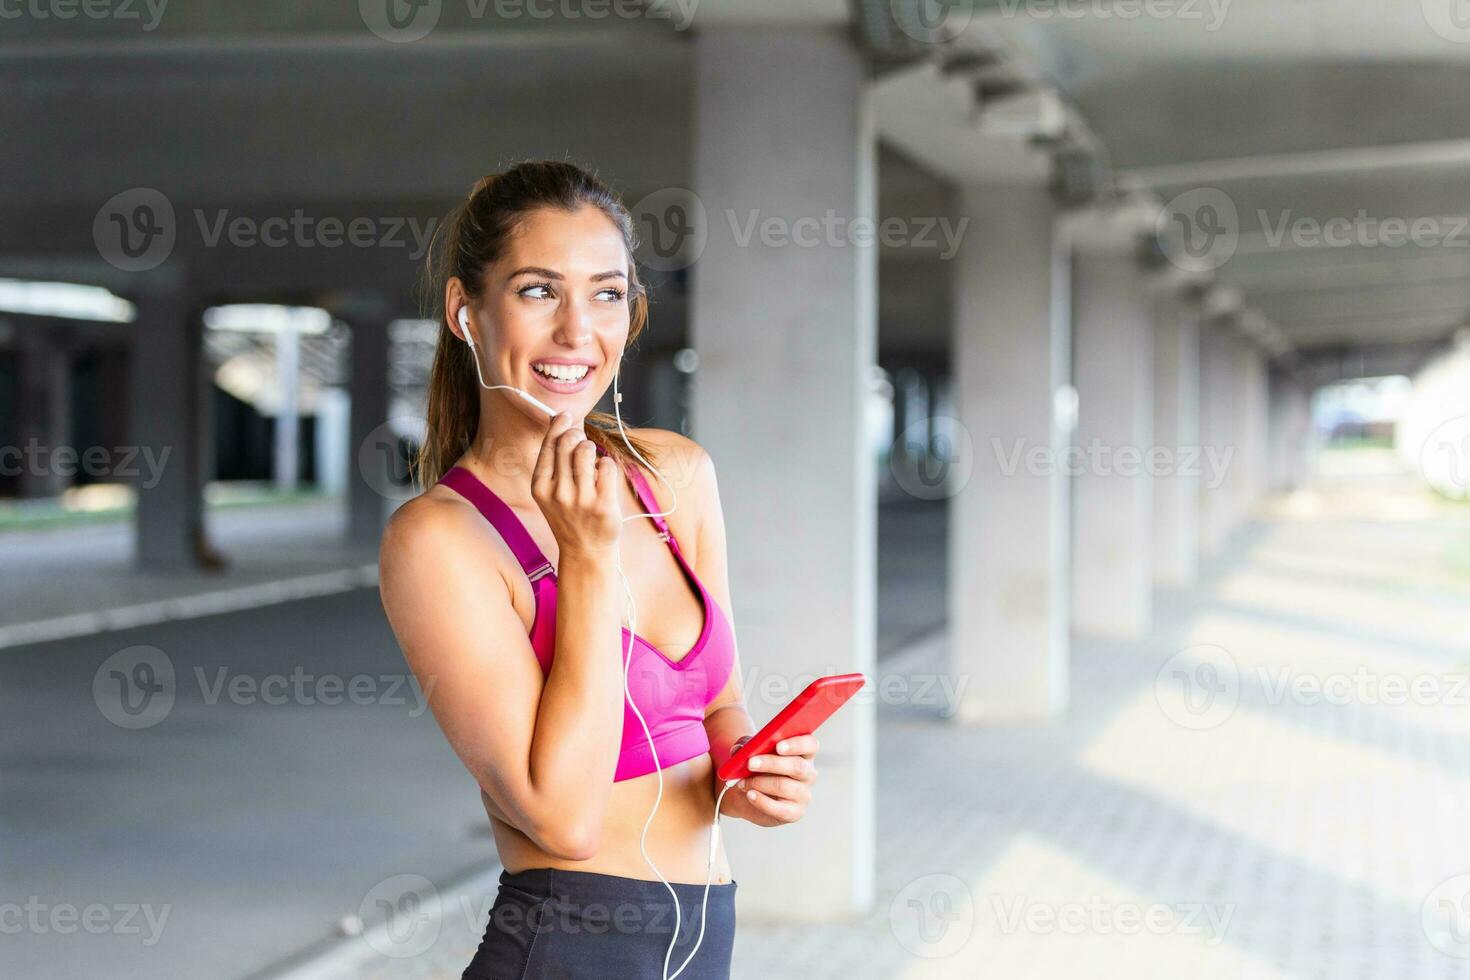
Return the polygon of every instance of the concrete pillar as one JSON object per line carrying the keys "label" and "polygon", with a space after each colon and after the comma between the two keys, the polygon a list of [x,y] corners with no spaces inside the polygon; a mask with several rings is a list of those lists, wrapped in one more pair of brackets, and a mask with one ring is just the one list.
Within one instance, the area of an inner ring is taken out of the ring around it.
{"label": "concrete pillar", "polygon": [[1305,382],[1286,372],[1271,371],[1268,382],[1269,402],[1268,442],[1269,490],[1288,491],[1301,487],[1306,481],[1310,431],[1310,396]]}
{"label": "concrete pillar", "polygon": [[1171,282],[1157,287],[1154,298],[1154,450],[1158,465],[1154,469],[1154,581],[1164,587],[1186,587],[1196,579],[1199,551],[1199,508],[1200,480],[1210,471],[1210,460],[1200,446],[1200,368],[1198,311]]}
{"label": "concrete pillar", "polygon": [[1234,473],[1238,465],[1234,420],[1236,392],[1232,334],[1233,328],[1217,318],[1202,327],[1200,339],[1201,367],[1201,440],[1204,451],[1214,462],[1199,486],[1199,517],[1201,554],[1212,557],[1222,550],[1234,523],[1233,490]]}
{"label": "concrete pillar", "polygon": [[1240,335],[1231,339],[1232,381],[1235,394],[1233,404],[1237,459],[1232,474],[1230,506],[1233,526],[1248,520],[1265,487],[1264,464],[1266,453],[1265,418],[1266,387],[1264,354],[1253,342]]}
{"label": "concrete pillar", "polygon": [[334,310],[352,329],[348,391],[350,402],[347,535],[349,544],[373,549],[379,544],[386,521],[390,488],[403,489],[407,497],[406,477],[396,441],[384,428],[389,416],[389,390],[388,373],[390,306],[378,297],[354,297],[335,306]]}
{"label": "concrete pillar", "polygon": [[205,393],[209,386],[203,359],[203,304],[184,284],[170,280],[149,283],[132,297],[137,311],[129,362],[129,388],[131,439],[148,465],[139,465],[136,480],[135,559],[139,568],[163,571],[202,567],[207,551],[203,494],[208,456],[203,449],[210,418]]}
{"label": "concrete pillar", "polygon": [[295,492],[299,483],[300,455],[300,423],[299,404],[300,382],[300,332],[298,326],[298,313],[284,317],[275,338],[275,360],[278,391],[278,406],[274,426],[274,455],[273,476],[276,489],[284,493]]}
{"label": "concrete pillar", "polygon": [[1069,382],[1070,310],[1066,302],[1066,254],[1056,255],[1055,209],[1047,189],[1039,184],[967,186],[960,203],[971,224],[954,261],[954,388],[959,420],[974,440],[975,472],[951,499],[948,560],[951,673],[968,679],[956,717],[963,723],[1005,724],[1045,722],[1064,713],[1068,699],[1068,534],[1069,478],[1061,463],[1071,433],[1060,425],[1055,408],[1058,390]]}
{"label": "concrete pillar", "polygon": [[[71,475],[80,465],[80,455],[86,447],[72,446],[70,427],[71,394],[70,387],[71,355],[64,345],[57,342],[54,335],[60,323],[47,318],[24,317],[20,319],[19,371],[16,428],[22,460],[18,494],[25,499],[60,495],[71,484]],[[41,451],[33,453],[32,445]]]}
{"label": "concrete pillar", "polygon": [[1114,243],[1079,244],[1073,251],[1073,370],[1078,396],[1078,425],[1075,437],[1076,468],[1073,537],[1073,624],[1080,633],[1129,639],[1146,635],[1151,627],[1153,575],[1152,484],[1145,457],[1153,441],[1153,324],[1148,297],[1129,236]]}
{"label": "concrete pillar", "polygon": [[[816,28],[750,28],[714,24],[694,37],[694,188],[708,214],[708,241],[692,274],[691,335],[700,363],[693,381],[692,434],[716,460],[728,537],[728,558],[750,715],[762,725],[816,675],[862,671],[876,684],[876,482],[866,419],[876,346],[876,236],[861,231],[876,221],[876,138],[862,54],[843,33]],[[875,824],[874,692],[838,712],[821,730],[822,786],[801,824],[777,833],[736,822],[725,831],[741,891],[740,916],[789,922],[839,920],[864,912],[874,900]]]}

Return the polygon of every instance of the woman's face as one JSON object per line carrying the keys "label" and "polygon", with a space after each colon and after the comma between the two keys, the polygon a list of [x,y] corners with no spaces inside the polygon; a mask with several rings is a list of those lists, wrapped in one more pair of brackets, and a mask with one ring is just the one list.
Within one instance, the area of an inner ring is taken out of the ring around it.
{"label": "woman's face", "polygon": [[[627,255],[621,234],[611,220],[597,208],[585,207],[572,213],[548,207],[531,212],[510,241],[506,253],[486,270],[481,304],[471,307],[472,330],[485,339],[484,367],[488,383],[519,386],[553,408],[583,419],[606,391],[619,364],[631,328]],[[544,421],[544,415],[512,395],[512,402]]]}

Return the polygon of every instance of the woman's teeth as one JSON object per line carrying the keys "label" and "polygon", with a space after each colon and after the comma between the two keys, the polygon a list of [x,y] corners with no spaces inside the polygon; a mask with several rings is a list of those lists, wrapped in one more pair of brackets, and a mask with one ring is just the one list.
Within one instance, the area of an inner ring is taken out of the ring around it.
{"label": "woman's teeth", "polygon": [[552,379],[567,382],[575,382],[580,380],[588,373],[589,367],[585,365],[565,365],[541,364],[532,366],[534,370]]}

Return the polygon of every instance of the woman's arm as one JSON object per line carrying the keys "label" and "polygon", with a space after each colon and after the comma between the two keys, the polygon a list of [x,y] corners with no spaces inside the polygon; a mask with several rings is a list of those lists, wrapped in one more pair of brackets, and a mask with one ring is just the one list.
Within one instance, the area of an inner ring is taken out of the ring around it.
{"label": "woman's arm", "polygon": [[[510,580],[498,569],[520,569],[502,541],[479,515],[458,502],[421,497],[400,507],[388,524],[380,551],[380,585],[385,611],[407,659],[453,749],[498,810],[546,852],[570,860],[586,860],[596,853],[622,739],[622,664],[618,644],[622,605],[614,551],[588,546],[571,547],[559,536],[556,650],[545,680],[523,623],[513,606]],[[610,480],[622,478],[610,465],[596,472]],[[605,500],[618,504],[611,488]]]}

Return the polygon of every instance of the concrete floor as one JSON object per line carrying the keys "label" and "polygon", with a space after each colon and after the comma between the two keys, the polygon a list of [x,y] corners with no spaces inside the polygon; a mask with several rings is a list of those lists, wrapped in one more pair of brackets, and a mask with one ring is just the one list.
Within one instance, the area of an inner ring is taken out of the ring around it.
{"label": "concrete floor", "polygon": [[[1073,651],[1073,705],[1066,720],[1041,730],[955,730],[930,705],[880,705],[878,901],[864,920],[837,925],[776,927],[743,921],[734,952],[736,978],[1159,978],[1470,978],[1470,687],[1470,508],[1441,505],[1424,494],[1381,455],[1334,460],[1314,487],[1270,502],[1211,565],[1197,588],[1160,595],[1160,620],[1152,639],[1128,645],[1078,640]],[[414,957],[378,957],[370,980],[450,980],[469,961],[490,896],[448,900],[431,949]],[[941,632],[884,661],[883,673],[943,671],[946,637]],[[1394,683],[1420,693],[1399,699]]]}
{"label": "concrete floor", "polygon": [[[129,529],[123,524],[0,534],[0,631],[9,639],[0,702],[6,735],[0,749],[0,930],[0,977],[241,977],[333,936],[340,919],[372,908],[379,884],[406,870],[440,883],[494,860],[494,848],[477,795],[433,722],[405,685],[405,665],[382,615],[376,589],[320,587],[327,595],[208,616],[212,595],[240,595],[273,582],[313,582],[376,557],[340,547],[340,508],[312,503],[211,514],[212,532],[233,560],[229,571],[213,576],[137,575],[128,567]],[[942,615],[942,564],[913,556],[943,538],[943,506],[901,503],[881,509],[882,650],[893,649]],[[144,728],[119,728],[103,712],[121,711],[114,669],[133,681],[162,657],[172,667],[177,688],[170,709]],[[310,704],[295,694],[296,674],[309,686],[320,678],[363,679],[364,703]],[[131,614],[168,613],[133,629],[106,629],[90,614],[119,607]],[[91,633],[45,643],[25,642],[28,627],[56,627]],[[102,932],[67,927],[67,916],[90,908]],[[144,659],[119,665],[110,659],[141,645],[153,649]],[[5,903],[20,905],[25,927],[10,932]],[[247,685],[237,697],[216,687],[222,680]],[[43,926],[30,926],[32,895]],[[268,702],[285,691],[287,704]]]}
{"label": "concrete floor", "polygon": [[[1298,977],[1470,977],[1470,688],[1470,508],[1437,505],[1379,456],[1338,457],[1311,489],[1271,502],[1191,591],[1161,594],[1155,636],[1138,644],[1075,643],[1070,715],[1044,730],[955,730],[936,705],[879,703],[878,902],[863,921],[814,928],[743,923],[734,954],[736,977]],[[341,916],[374,906],[402,873],[436,884],[443,904],[428,947],[409,956],[378,955],[354,977],[457,978],[481,931],[490,893],[455,890],[459,870],[494,858],[476,801],[432,721],[406,705],[280,706],[207,700],[216,671],[264,678],[309,661],[319,673],[390,675],[403,669],[370,590],[8,652],[0,709],[12,736],[0,748],[0,876],[8,901],[102,906],[103,935],[31,927],[0,941],[0,976],[240,977],[328,934]],[[106,657],[139,642],[166,649],[181,680],[173,711],[157,726],[129,732],[106,722],[93,696],[93,679]],[[906,535],[934,540],[944,512],[928,507],[882,529],[885,603],[935,600],[937,562],[896,556]],[[943,673],[946,637],[941,631],[884,659],[880,673]],[[120,927],[124,906],[144,906],[137,934]],[[153,946],[145,916],[170,912]],[[1392,683],[1416,694],[1396,700]]]}

